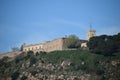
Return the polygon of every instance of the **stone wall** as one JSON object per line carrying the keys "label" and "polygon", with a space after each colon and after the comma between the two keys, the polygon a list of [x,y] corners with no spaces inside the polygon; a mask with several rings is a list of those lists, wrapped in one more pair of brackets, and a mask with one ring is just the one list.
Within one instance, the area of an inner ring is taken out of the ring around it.
{"label": "stone wall", "polygon": [[56,39],[52,41],[50,41],[43,43],[30,45],[23,45],[22,48],[23,52],[31,51],[35,52],[46,51],[44,52],[49,52],[59,50],[63,50],[67,48],[65,44],[65,38],[59,38],[57,39]]}
{"label": "stone wall", "polygon": [[[34,53],[42,51],[45,52],[57,51],[64,50],[77,50],[75,49],[71,49],[67,48],[67,44],[66,46],[65,39],[67,38],[60,38],[50,41],[48,41],[44,43],[35,44],[29,45],[27,45],[23,44],[21,50],[22,51],[10,52],[3,54],[1,54],[0,57],[1,58],[5,56],[12,57],[16,56],[23,52],[33,51]],[[81,44],[81,47],[87,47],[86,42],[86,40],[80,40]]]}

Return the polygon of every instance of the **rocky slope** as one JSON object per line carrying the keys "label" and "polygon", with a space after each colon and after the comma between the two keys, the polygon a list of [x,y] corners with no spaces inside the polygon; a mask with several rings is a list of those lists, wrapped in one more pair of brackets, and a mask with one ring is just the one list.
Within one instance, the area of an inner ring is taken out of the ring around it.
{"label": "rocky slope", "polygon": [[88,51],[78,50],[74,50],[70,51],[57,51],[49,53],[42,52],[34,54],[33,52],[23,53],[19,54],[15,59],[7,57],[0,59],[0,79],[5,80],[118,80],[120,79],[119,74],[120,76],[120,57],[118,52],[116,56],[110,56],[106,57],[101,55],[93,54]]}

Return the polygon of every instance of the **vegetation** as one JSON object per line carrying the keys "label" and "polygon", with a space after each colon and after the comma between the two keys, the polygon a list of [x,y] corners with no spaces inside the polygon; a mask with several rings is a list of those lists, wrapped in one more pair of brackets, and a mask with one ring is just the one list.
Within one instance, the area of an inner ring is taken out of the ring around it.
{"label": "vegetation", "polygon": [[88,46],[90,51],[95,53],[100,54],[107,56],[110,56],[117,52],[120,52],[120,33],[119,33],[116,35],[111,36],[103,35],[95,37],[92,37],[88,43]]}
{"label": "vegetation", "polygon": [[[42,52],[38,52],[34,55],[35,54],[31,51],[26,54],[25,53],[20,55],[13,60],[12,61],[8,60],[11,58],[5,58],[1,59],[0,68],[0,75],[1,79],[6,76],[6,77],[10,77],[13,79],[11,80],[16,80],[23,71],[25,71],[30,72],[33,76],[38,73],[36,69],[38,69],[33,66],[34,65],[38,63],[49,64],[49,63],[55,65],[59,67],[63,61],[66,61],[72,63],[64,69],[65,71],[70,72],[84,73],[95,74],[101,78],[103,80],[107,80],[111,78],[111,79],[115,80],[120,79],[120,77],[118,76],[120,73],[120,71],[118,71],[120,66],[120,52],[116,53],[115,54],[114,52],[115,56],[108,56],[108,57],[101,55],[96,54],[92,54],[92,53],[86,50],[69,50],[67,51],[56,51],[48,53]],[[39,68],[39,71],[45,74],[50,73],[52,73],[48,70]],[[21,79],[21,80],[25,80],[27,78],[24,74]],[[114,61],[116,62],[116,65],[112,65],[111,62]],[[61,72],[62,70],[57,69],[56,68],[57,72]],[[53,71],[52,72],[53,74]]]}
{"label": "vegetation", "polygon": [[66,37],[66,41],[65,41],[68,48],[76,48],[80,47],[80,42],[79,38],[75,35],[69,35],[67,39]]}
{"label": "vegetation", "polygon": [[[120,80],[120,40],[119,42],[120,36],[120,32],[119,34],[111,36],[104,35],[96,37],[91,38],[89,42],[88,41],[89,50],[84,50],[80,49],[74,50],[56,51],[50,52],[51,53],[42,52],[32,53],[34,52],[30,51],[26,53],[22,53],[14,58],[5,57],[1,59],[0,60],[0,79],[3,80],[8,80],[8,78],[12,78],[12,80],[26,80],[28,77],[28,75],[32,76],[32,77],[37,75],[40,74],[44,74],[44,76],[42,75],[40,75],[44,77],[45,78],[43,79],[47,79],[48,75],[54,74],[58,75],[57,76],[61,74],[61,73],[65,75],[67,71],[68,78],[71,74],[75,74],[75,76],[80,76],[84,74],[90,74],[91,78],[88,79],[93,80]],[[71,48],[78,48],[78,44],[79,42],[78,38],[74,35],[70,35],[66,40],[67,46]],[[38,78],[42,80],[43,78]],[[98,54],[93,54],[93,53],[97,53]],[[75,78],[78,80],[80,79]],[[100,55],[101,54],[103,55]]]}

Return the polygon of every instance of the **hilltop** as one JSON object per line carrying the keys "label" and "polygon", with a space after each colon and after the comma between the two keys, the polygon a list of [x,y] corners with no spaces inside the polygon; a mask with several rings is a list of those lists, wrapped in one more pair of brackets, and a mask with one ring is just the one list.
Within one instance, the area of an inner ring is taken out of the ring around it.
{"label": "hilltop", "polygon": [[112,80],[116,80],[120,79],[119,74],[120,76],[120,56],[120,52],[114,54],[116,55],[112,56],[106,56],[95,54],[92,53],[87,50],[68,50],[64,51],[55,51],[47,53],[46,52],[42,52],[34,54],[32,51],[27,52],[29,53],[24,53],[20,54],[14,58],[3,57],[5,58],[1,59],[0,68],[0,78],[3,80],[7,80],[5,79],[12,80],[24,80],[28,79],[37,80],[64,80],[62,79],[69,80],[107,80],[111,79]]}

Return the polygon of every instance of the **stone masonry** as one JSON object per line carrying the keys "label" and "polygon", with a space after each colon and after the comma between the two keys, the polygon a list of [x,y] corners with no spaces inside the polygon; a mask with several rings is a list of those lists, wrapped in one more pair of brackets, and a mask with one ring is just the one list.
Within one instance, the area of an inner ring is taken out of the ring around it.
{"label": "stone masonry", "polygon": [[29,51],[38,52],[42,51],[47,52],[49,52],[59,50],[63,50],[67,49],[66,45],[65,44],[65,38],[60,38],[56,39],[52,41],[48,41],[44,43],[34,44],[29,45],[23,44],[22,47],[22,51],[25,52]]}

